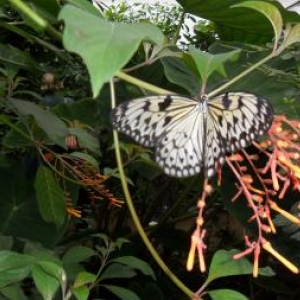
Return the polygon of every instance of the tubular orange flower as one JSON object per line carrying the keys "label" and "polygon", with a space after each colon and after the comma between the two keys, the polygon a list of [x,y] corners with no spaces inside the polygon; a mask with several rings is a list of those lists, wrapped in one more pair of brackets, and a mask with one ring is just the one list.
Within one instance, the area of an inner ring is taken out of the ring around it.
{"label": "tubular orange flower", "polygon": [[289,220],[294,223],[298,225],[299,227],[300,223],[300,219],[296,217],[288,212],[280,208],[277,204],[278,203],[276,203],[272,201],[270,201],[270,208],[276,211]]}
{"label": "tubular orange flower", "polygon": [[292,263],[289,261],[284,257],[280,254],[274,249],[273,248],[270,242],[266,241],[265,240],[262,244],[263,249],[270,253],[271,254],[277,259],[291,271],[296,274],[300,273],[299,272],[299,269]]}
{"label": "tubular orange flower", "polygon": [[260,249],[260,245],[258,244],[256,244],[256,247],[254,249],[254,254],[253,271],[253,276],[255,279],[258,275],[259,267],[259,263]]}
{"label": "tubular orange flower", "polygon": [[195,257],[195,253],[197,246],[199,237],[194,234],[191,238],[191,245],[187,261],[187,263],[186,267],[188,271],[191,271],[193,269]]}
{"label": "tubular orange flower", "polygon": [[298,178],[300,178],[300,168],[297,166],[291,163],[291,161],[286,158],[283,154],[282,154],[278,156],[278,160],[288,167],[291,170],[295,172],[295,176]]}
{"label": "tubular orange flower", "polygon": [[67,212],[72,216],[79,218],[81,218],[81,211],[77,210],[73,208],[69,207],[68,209],[67,207]]}

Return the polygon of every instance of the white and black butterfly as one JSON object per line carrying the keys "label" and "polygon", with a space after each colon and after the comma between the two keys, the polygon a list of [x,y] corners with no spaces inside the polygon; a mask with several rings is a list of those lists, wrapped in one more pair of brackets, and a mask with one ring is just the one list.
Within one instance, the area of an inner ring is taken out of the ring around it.
{"label": "white and black butterfly", "polygon": [[122,103],[112,111],[112,124],[119,131],[129,136],[137,142],[147,147],[154,147],[156,161],[168,175],[181,178],[195,175],[203,170],[208,178],[214,175],[218,166],[224,163],[226,154],[234,152],[248,145],[259,136],[264,134],[272,124],[273,116],[273,110],[270,104],[263,98],[250,93],[242,92],[230,92],[208,100],[206,95],[197,100],[192,98],[175,95],[161,96],[149,96],[140,98]]}

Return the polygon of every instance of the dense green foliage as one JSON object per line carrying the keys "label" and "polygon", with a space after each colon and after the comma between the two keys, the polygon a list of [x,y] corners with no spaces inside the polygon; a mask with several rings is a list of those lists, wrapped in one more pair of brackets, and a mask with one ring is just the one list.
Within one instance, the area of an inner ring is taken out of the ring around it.
{"label": "dense green foliage", "polygon": [[[261,276],[257,279],[251,278],[252,266],[246,259],[232,260],[233,249],[244,247],[243,232],[256,233],[247,222],[249,214],[245,202],[230,203],[235,185],[228,169],[224,169],[222,186],[216,188],[207,205],[205,218],[208,231],[206,258],[211,266],[205,274],[201,274],[196,266],[191,273],[185,269],[196,212],[196,204],[202,189],[197,178],[178,180],[165,176],[154,162],[151,150],[142,148],[123,136],[119,147],[114,142],[109,118],[113,99],[109,83],[113,77],[117,103],[145,94],[168,91],[194,96],[204,84],[209,94],[236,77],[228,89],[248,91],[265,96],[274,106],[276,113],[300,120],[299,66],[300,16],[296,13],[285,9],[275,1],[268,1],[260,7],[250,1],[242,7],[231,7],[243,3],[238,0],[192,0],[178,1],[181,7],[172,8],[159,5],[129,7],[124,4],[108,7],[95,7],[88,0],[50,1],[30,0],[0,1],[0,179],[0,217],[0,299],[129,299],[186,299],[201,286],[206,293],[203,299],[264,299],[268,297],[279,299],[298,299],[300,294],[296,276],[288,273],[280,264],[267,256],[263,257]],[[178,278],[158,266],[141,239],[135,227],[136,221],[128,210],[120,181],[124,176],[117,166],[114,149],[121,149],[127,184],[142,227],[166,264]],[[272,239],[277,248],[300,266],[299,229],[277,217],[280,234]],[[285,197],[283,205],[287,210],[295,211],[297,197],[291,190]],[[282,16],[284,24],[293,24],[294,31],[284,37],[277,13]],[[195,23],[195,33],[183,21],[188,19]],[[204,19],[195,19],[193,15]]]}

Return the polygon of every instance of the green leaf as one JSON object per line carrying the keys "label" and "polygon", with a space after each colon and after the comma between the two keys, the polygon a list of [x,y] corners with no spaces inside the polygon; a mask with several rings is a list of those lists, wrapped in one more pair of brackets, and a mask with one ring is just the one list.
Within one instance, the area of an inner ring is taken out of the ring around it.
{"label": "green leaf", "polygon": [[164,67],[164,70],[165,74],[169,81],[182,87],[186,90],[187,90],[189,94],[194,95],[198,93],[200,88],[200,81],[198,77],[196,76],[182,59],[175,57],[166,57],[161,60],[162,63]]}
{"label": "green leaf", "polygon": [[196,70],[201,77],[203,82],[207,82],[208,77],[214,72],[217,71],[224,77],[226,77],[226,72],[224,67],[224,63],[228,61],[237,59],[237,55],[239,54],[240,50],[234,50],[226,53],[216,54],[214,55],[207,52],[201,51],[191,46],[189,48],[189,52],[184,56],[186,61],[192,65],[189,59],[189,55],[192,58],[196,68]]}
{"label": "green leaf", "polygon": [[40,260],[42,261],[38,261],[37,264],[40,268],[42,268],[44,272],[51,276],[55,278],[60,282],[64,280],[64,276],[65,276],[63,268],[59,265],[50,260],[50,261]]}
{"label": "green leaf", "polygon": [[20,114],[25,115],[30,115],[34,116],[38,126],[46,133],[53,142],[62,147],[66,149],[65,138],[68,134],[68,129],[66,125],[56,116],[50,112],[43,109],[38,106],[34,103],[26,101],[18,100],[14,99],[10,99],[10,103],[17,109]]}
{"label": "green leaf", "polygon": [[96,253],[93,249],[79,245],[71,248],[64,254],[63,259],[62,259],[64,264],[70,264],[75,263],[82,262],[87,259],[96,254]]}
{"label": "green leaf", "polygon": [[72,286],[71,290],[73,294],[77,300],[87,300],[89,295],[89,288],[86,286],[81,286],[74,288]]}
{"label": "green leaf", "polygon": [[[104,170],[104,174],[110,176],[112,172],[112,176],[116,178],[119,178],[120,180],[121,177],[117,169],[115,169],[105,168]],[[133,186],[134,186],[134,184],[132,180],[128,177],[125,177],[127,183]]]}
{"label": "green leaf", "polygon": [[[7,147],[16,148],[31,147],[34,145],[34,141],[31,140],[26,138],[15,130],[11,128],[10,132],[9,130],[5,136],[4,135],[3,144]],[[22,131],[26,133],[28,132],[28,128],[23,122],[19,121],[14,124],[18,129],[18,130]],[[40,132],[42,132],[42,133],[39,140],[41,140],[43,135],[45,136],[41,129]],[[38,139],[36,134],[32,132],[32,135],[37,139]],[[37,130],[37,128],[39,127],[35,126]]]}
{"label": "green leaf", "polygon": [[236,291],[229,289],[218,289],[214,290],[208,291],[207,292],[210,296],[212,300],[249,300],[249,298],[242,294]]}
{"label": "green leaf", "polygon": [[117,238],[117,239],[114,243],[115,247],[119,249],[122,249],[120,248],[124,245],[123,244],[131,243],[130,240],[123,238]]}
{"label": "green leaf", "polygon": [[279,40],[283,27],[283,22],[282,17],[279,10],[273,5],[269,3],[262,1],[246,1],[239,4],[234,5],[231,7],[245,7],[253,9],[261,13],[266,16],[271,23],[274,31],[275,39],[276,44]]}
{"label": "green leaf", "polygon": [[53,247],[59,233],[58,232],[53,224],[47,223],[43,220],[38,209],[36,197],[36,193],[34,189],[34,183],[31,178],[33,172],[36,173],[35,168],[36,161],[30,161],[30,157],[24,157],[28,162],[24,164],[17,159],[8,167],[4,168],[2,164],[0,171],[0,191],[1,189],[0,198],[0,230],[2,234],[23,238],[38,242],[50,248]]}
{"label": "green leaf", "polygon": [[286,31],[286,35],[283,43],[285,48],[292,44],[297,43],[300,41],[300,24],[295,24],[297,25],[291,26],[293,27],[287,26]]}
{"label": "green leaf", "polygon": [[10,284],[21,281],[29,275],[30,269],[34,262],[34,258],[30,256],[26,255],[22,255],[11,251],[3,250],[0,253],[0,288]]}
{"label": "green leaf", "polygon": [[140,299],[136,294],[131,291],[127,289],[116,286],[110,285],[102,285],[100,286],[104,287],[121,299],[124,300],[140,300]]}
{"label": "green leaf", "polygon": [[231,251],[219,250],[214,255],[210,266],[207,281],[210,282],[218,278],[227,276],[238,275],[251,274],[253,269],[252,264],[247,260],[243,258],[236,260],[235,261],[232,257],[234,253]]}
{"label": "green leaf", "polygon": [[104,234],[100,233],[96,233],[98,234],[93,234],[93,236],[98,238],[102,240],[105,244],[107,246],[108,246],[110,242],[108,236]]}
{"label": "green leaf", "polygon": [[52,300],[59,287],[60,283],[56,278],[48,274],[41,266],[37,265],[33,266],[33,267],[31,272],[33,280],[36,286],[38,291],[42,294],[44,300]]}
{"label": "green leaf", "polygon": [[0,237],[0,249],[3,250],[8,250],[12,248],[14,241],[13,237],[11,236],[6,236],[1,234]]}
{"label": "green leaf", "polygon": [[[182,6],[185,12],[195,15],[203,19],[212,21],[214,28],[214,32],[219,36],[221,41],[226,42],[238,41],[238,42],[264,46],[267,43],[271,42],[274,37],[274,30],[269,20],[261,13],[256,10],[249,9],[245,7],[237,7],[233,9],[232,6],[243,2],[243,0],[232,0],[228,1],[220,0],[216,0],[212,1],[208,0],[197,1],[193,0],[177,0]],[[295,18],[295,14],[289,13],[282,8],[281,13],[286,15],[290,20]]]}
{"label": "green leaf", "polygon": [[126,265],[129,267],[139,270],[141,272],[145,275],[149,275],[150,276],[155,280],[155,275],[149,264],[142,260],[136,257],[132,256],[121,256],[123,257],[118,257],[112,260],[111,261]]}
{"label": "green leaf", "polygon": [[31,70],[39,70],[41,71],[42,69],[36,61],[30,56],[28,52],[22,51],[10,45],[6,45],[0,44],[0,61],[1,61],[5,63],[11,64],[18,68],[22,69]]}
{"label": "green leaf", "polygon": [[84,148],[85,148],[98,155],[99,155],[100,151],[99,144],[99,140],[94,136],[93,136],[81,128],[72,128],[70,126],[69,130],[69,133],[75,135],[78,139],[79,145]]}
{"label": "green leaf", "polygon": [[74,286],[75,288],[78,287],[91,283],[94,283],[97,278],[98,277],[94,274],[87,272],[84,271],[77,274],[76,281],[75,279]]}
{"label": "green leaf", "polygon": [[78,53],[86,63],[91,79],[93,95],[97,96],[103,84],[108,81],[127,63],[138,48],[142,40],[151,40],[158,45],[162,45],[164,40],[164,36],[158,28],[150,24],[144,23],[129,25],[131,24],[114,23],[104,20],[92,14],[70,5],[65,5],[61,11],[59,17],[65,20],[65,28],[63,36],[63,41],[67,50]]}
{"label": "green leaf", "polygon": [[98,9],[91,4],[93,3],[88,2],[85,0],[68,0],[68,4],[71,4],[89,13],[93,14],[98,17],[102,17],[102,15]]}
{"label": "green leaf", "polygon": [[55,223],[57,228],[61,226],[65,220],[66,216],[66,210],[64,196],[63,192],[56,182],[52,172],[48,168],[44,166],[40,166],[37,171],[35,185],[36,192],[39,209],[44,220],[47,222]]}
{"label": "green leaf", "polygon": [[67,104],[64,103],[56,105],[52,110],[55,114],[60,116],[62,119],[75,120],[82,124],[86,124],[94,128],[99,122],[99,114],[98,116],[99,103],[92,99],[86,99],[84,100],[77,100],[73,103]]}
{"label": "green leaf", "polygon": [[113,264],[108,265],[100,276],[99,281],[102,281],[107,279],[118,278],[130,278],[134,277],[137,273],[131,268],[128,266],[117,263],[113,263]]}
{"label": "green leaf", "polygon": [[16,284],[11,284],[11,285],[4,287],[0,289],[0,293],[6,297],[4,298],[0,297],[1,300],[3,299],[8,300],[28,300],[27,296],[25,296],[24,292],[20,285]]}

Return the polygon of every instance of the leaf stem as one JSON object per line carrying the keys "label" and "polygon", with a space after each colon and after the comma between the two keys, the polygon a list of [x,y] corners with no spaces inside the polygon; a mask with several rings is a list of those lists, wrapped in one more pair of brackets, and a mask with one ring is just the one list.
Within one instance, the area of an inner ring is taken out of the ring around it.
{"label": "leaf stem", "polygon": [[225,89],[226,89],[231,85],[237,81],[244,77],[254,70],[258,68],[260,66],[265,63],[269,60],[276,56],[274,51],[268,55],[264,58],[251,66],[249,68],[242,72],[238,75],[230,80],[226,83],[208,94],[209,99],[210,98],[218,94]]}
{"label": "leaf stem", "polygon": [[[115,153],[120,176],[121,183],[126,202],[133,221],[137,230],[145,245],[157,263],[169,278],[173,281],[175,285],[191,298],[193,296],[193,292],[184,285],[168,267],[160,257],[148,238],[140,222],[137,214],[133,204],[126,180],[125,174],[122,163],[118,134],[116,130],[114,130],[113,135],[115,146]],[[112,108],[114,108],[116,103],[115,98],[115,94],[114,87],[112,81],[110,81],[111,99]]]}
{"label": "leaf stem", "polygon": [[131,76],[123,72],[119,71],[116,74],[117,77],[126,81],[133,84],[145,89],[153,92],[153,93],[165,95],[171,95],[175,93],[165,89],[163,89],[151,84],[145,82],[141,80]]}

